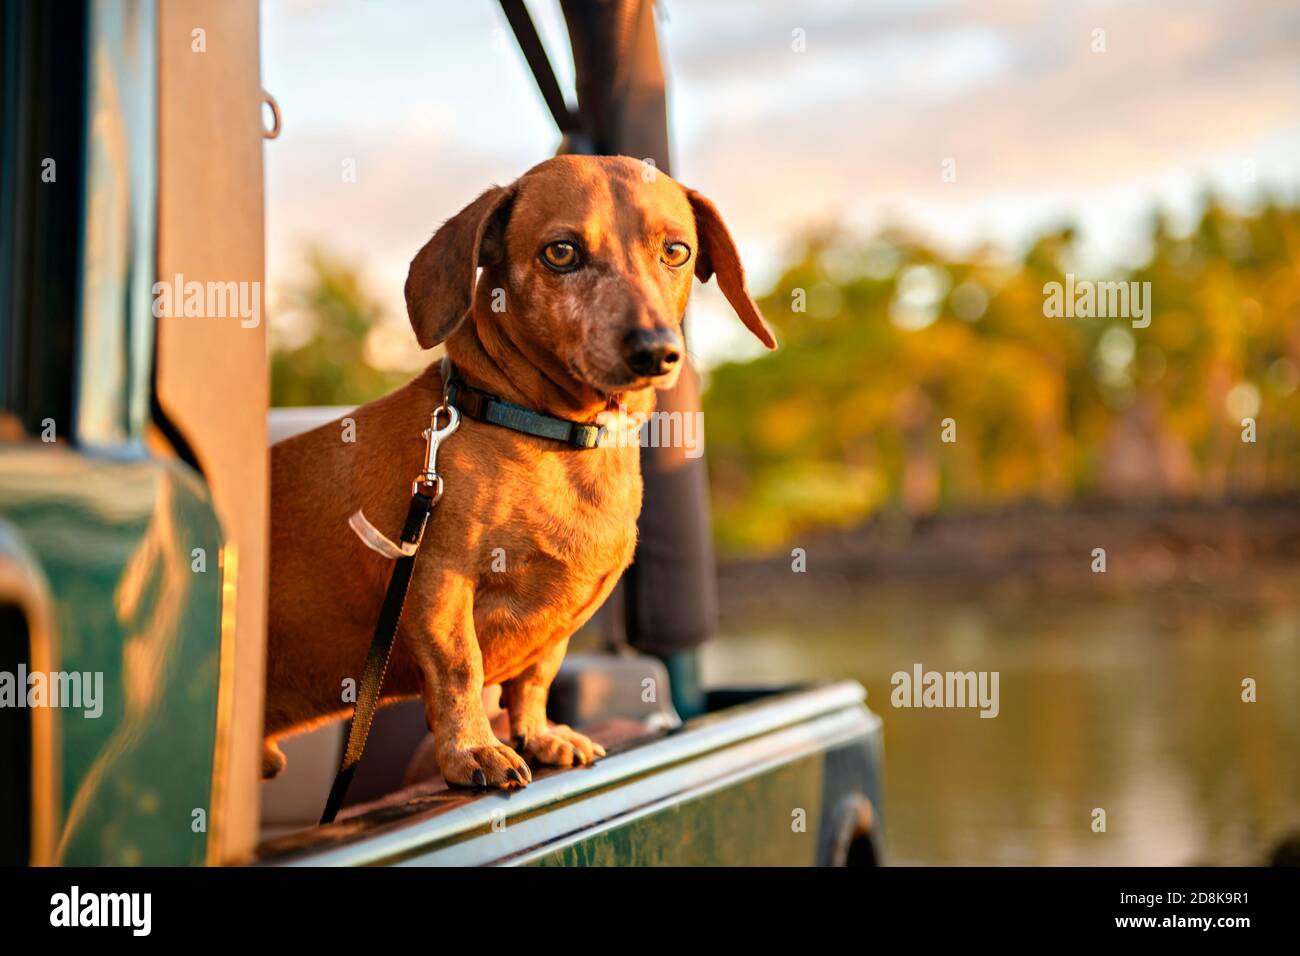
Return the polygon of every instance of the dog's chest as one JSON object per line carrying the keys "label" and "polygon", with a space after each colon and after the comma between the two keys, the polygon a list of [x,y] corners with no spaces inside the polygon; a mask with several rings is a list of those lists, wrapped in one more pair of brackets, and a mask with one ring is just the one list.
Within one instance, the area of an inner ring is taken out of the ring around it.
{"label": "dog's chest", "polygon": [[488,542],[475,594],[475,623],[487,671],[505,676],[584,624],[604,600],[633,556],[642,489],[636,450],[593,449],[584,455],[619,456],[582,462],[541,463],[534,467],[518,501],[510,502],[509,521],[496,532],[497,543]]}

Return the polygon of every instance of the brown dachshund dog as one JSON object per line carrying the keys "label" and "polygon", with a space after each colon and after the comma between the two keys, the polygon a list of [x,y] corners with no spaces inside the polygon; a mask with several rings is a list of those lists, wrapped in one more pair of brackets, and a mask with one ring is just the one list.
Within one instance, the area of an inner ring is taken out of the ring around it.
{"label": "brown dachshund dog", "polygon": [[[637,420],[653,410],[655,390],[673,385],[685,360],[681,323],[694,276],[706,282],[712,274],[745,325],[770,349],[776,344],[751,299],[733,240],[714,205],[647,164],[628,158],[562,156],[539,164],[511,185],[490,189],[443,225],[412,261],[404,291],[418,343],[427,349],[445,341],[448,358],[466,384],[531,409],[573,421]],[[590,763],[605,751],[583,734],[546,720],[546,699],[570,637],[604,601],[633,556],[642,489],[637,443],[616,442],[586,451],[465,417],[437,456],[446,491],[427,525],[384,687],[384,702],[421,694],[441,773],[449,784],[512,787],[532,780],[527,761],[565,767]],[[264,776],[273,776],[286,762],[274,740],[348,714],[344,681],[358,680],[393,563],[368,548],[347,526],[358,508],[385,534],[397,538],[425,451],[422,433],[445,391],[438,362],[409,384],[338,421],[276,444],[272,450],[271,573]],[[499,682],[515,748],[499,743],[483,710],[482,689]]]}

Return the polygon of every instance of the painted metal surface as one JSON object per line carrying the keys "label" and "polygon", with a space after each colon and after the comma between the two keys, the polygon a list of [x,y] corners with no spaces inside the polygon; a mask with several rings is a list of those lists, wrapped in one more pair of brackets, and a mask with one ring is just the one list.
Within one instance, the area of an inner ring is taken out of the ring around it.
{"label": "painted metal surface", "polygon": [[151,291],[155,273],[156,169],[157,163],[156,12],[153,0],[97,0],[89,4],[86,126],[85,211],[82,226],[76,382],[76,439],[81,446],[113,446],[141,441],[148,415],[154,328]]}
{"label": "painted metal surface", "polygon": [[[17,717],[16,732],[30,734],[26,748],[11,736],[4,740],[6,757],[29,760],[30,774],[24,775],[20,767],[5,767],[10,781],[26,781],[27,791],[25,806],[21,794],[13,793],[13,802],[5,805],[14,812],[4,823],[14,827],[14,834],[0,826],[0,859],[10,866],[25,862],[36,865],[49,865],[53,862],[58,820],[58,769],[55,762],[58,751],[58,712],[52,708],[42,708]],[[10,633],[9,628],[19,631],[12,617],[4,616],[4,639],[14,639],[15,645],[0,647],[5,663],[22,660],[29,668],[49,673],[58,669],[52,634],[52,604],[47,583],[38,562],[9,523],[0,518],[0,605],[9,612],[21,615],[23,633]],[[14,716],[12,711],[0,715],[7,724]]]}
{"label": "painted metal surface", "polygon": [[[247,861],[257,843],[266,647],[266,604],[270,481],[265,426],[268,392],[264,259],[263,153],[258,0],[163,0],[157,3],[158,119],[156,268],[159,281],[212,284],[258,305],[257,324],[230,313],[194,319],[176,311],[157,320],[153,393],[155,419],[165,418],[167,435],[184,439],[201,468],[221,524],[228,557],[224,576],[230,589],[215,767],[210,862]],[[206,50],[195,53],[198,28],[205,30]]]}
{"label": "painted metal surface", "polygon": [[155,325],[150,292],[155,268],[157,109],[157,9],[153,0],[93,0],[87,5],[85,167],[78,172],[85,199],[81,225],[75,367],[66,370],[76,409],[73,423],[57,422],[57,444],[28,439],[0,445],[0,516],[36,563],[50,593],[50,655],[60,673],[81,675],[82,697],[57,707],[55,820],[52,862],[72,864],[200,864],[205,858],[216,720],[223,591],[222,534],[203,478],[178,459],[154,459],[145,446]]}
{"label": "painted metal surface", "polygon": [[[881,721],[863,705],[864,689],[850,681],[777,695],[690,721],[681,730],[609,755],[591,767],[573,771],[546,771],[523,791],[481,794],[446,792],[319,829],[298,840],[279,841],[264,848],[264,861],[297,865],[476,865],[537,863],[812,864],[816,859],[825,796],[827,752],[878,745]],[[865,777],[852,781],[836,777],[833,786],[867,791],[877,781]],[[795,811],[803,811],[803,831],[793,828]]]}
{"label": "painted metal surface", "polygon": [[39,563],[53,600],[53,629],[59,670],[102,676],[102,699],[92,709],[63,707],[58,711],[61,791],[55,862],[74,864],[203,863],[215,728],[221,605],[221,536],[203,483],[190,469],[176,462],[102,460],[50,446],[0,445],[0,514],[15,529]]}
{"label": "painted metal surface", "polygon": [[539,850],[515,862],[538,866],[792,866],[810,866],[816,863],[818,834],[821,828],[822,754],[818,753],[774,766],[705,793],[667,803],[650,811],[623,818],[594,832]]}

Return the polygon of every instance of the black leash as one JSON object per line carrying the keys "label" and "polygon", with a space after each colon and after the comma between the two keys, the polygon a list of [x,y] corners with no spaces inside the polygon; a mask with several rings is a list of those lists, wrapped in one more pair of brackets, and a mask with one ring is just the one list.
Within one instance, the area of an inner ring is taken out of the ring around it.
{"label": "black leash", "polygon": [[[332,786],[321,820],[322,824],[333,822],[361,759],[380,699],[380,695],[394,640],[411,580],[416,552],[398,559],[392,572],[362,674],[344,756]],[[418,546],[435,501],[417,491],[412,497],[401,537],[401,542]]]}
{"label": "black leash", "polygon": [[500,5],[533,74],[544,101],[561,133],[572,134],[581,130],[581,123],[576,113],[569,107],[560,88],[553,69],[537,31],[523,0],[500,0]]}
{"label": "black leash", "polygon": [[[416,558],[431,511],[442,496],[443,481],[436,471],[436,456],[440,442],[454,432],[459,424],[459,413],[446,403],[433,412],[430,428],[426,429],[426,469],[416,478],[399,545],[387,540],[358,511],[350,523],[370,547],[396,560],[385,595],[361,678],[345,751],[320,821],[322,825],[334,821],[364,753],[366,742],[380,701],[382,687],[411,579]],[[436,425],[442,412],[448,415],[448,425],[440,430]]]}

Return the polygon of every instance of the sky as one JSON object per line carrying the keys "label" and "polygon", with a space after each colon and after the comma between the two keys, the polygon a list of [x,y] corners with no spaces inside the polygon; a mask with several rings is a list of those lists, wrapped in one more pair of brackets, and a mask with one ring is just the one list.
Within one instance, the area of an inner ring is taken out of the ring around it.
{"label": "sky", "polygon": [[[1143,227],[1155,206],[1186,224],[1209,187],[1242,206],[1268,192],[1294,201],[1300,191],[1300,4],[1270,0],[877,0],[660,0],[660,32],[668,77],[674,177],[711,197],[729,222],[757,293],[771,284],[806,230],[833,224],[864,237],[886,225],[901,225],[956,255],[989,240],[1015,253],[1037,233],[1069,221],[1082,230],[1086,267],[1098,270],[1140,259]],[[412,367],[422,362],[406,322],[402,288],[410,258],[438,226],[491,184],[508,182],[555,151],[558,136],[495,0],[266,0],[262,5],[262,83],[281,106],[283,133],[266,147],[268,291],[272,333],[290,342],[304,327],[279,301],[302,272],[307,247],[314,244],[356,265],[389,314],[366,345],[375,364]],[[692,350],[703,365],[756,351],[712,283],[697,287],[691,327]],[[572,91],[572,65],[557,0],[529,0],[563,88]]]}

